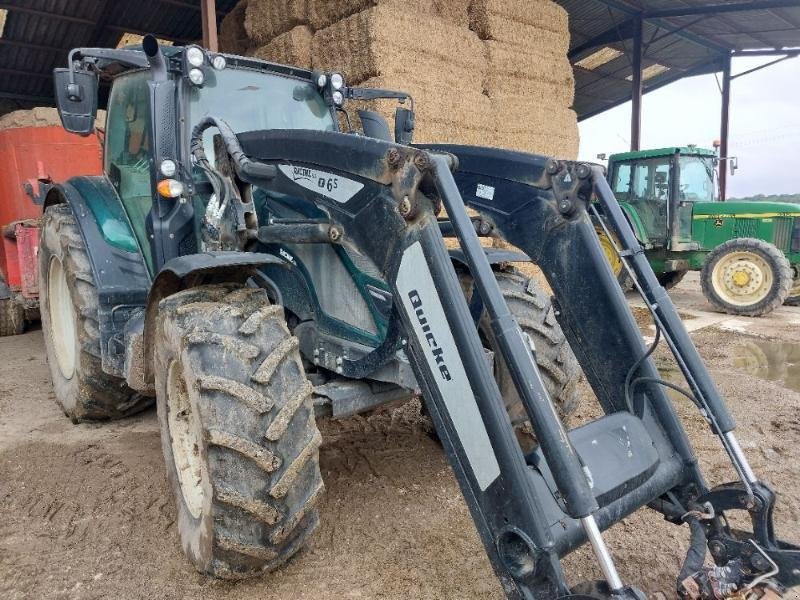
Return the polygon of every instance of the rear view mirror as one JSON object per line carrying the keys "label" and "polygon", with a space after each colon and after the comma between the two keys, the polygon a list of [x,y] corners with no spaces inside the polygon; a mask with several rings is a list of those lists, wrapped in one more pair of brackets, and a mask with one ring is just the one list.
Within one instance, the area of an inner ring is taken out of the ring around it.
{"label": "rear view mirror", "polygon": [[398,107],[395,113],[395,143],[407,145],[412,143],[415,124],[415,118],[414,111],[406,108]]}
{"label": "rear view mirror", "polygon": [[359,110],[358,114],[362,125],[362,129],[365,136],[386,141],[391,142],[392,140],[388,124],[382,115],[374,111],[364,110]]}
{"label": "rear view mirror", "polygon": [[85,136],[93,133],[97,109],[98,76],[95,72],[83,71],[73,71],[68,68],[56,68],[54,74],[55,94],[59,113],[64,129],[70,132]]}

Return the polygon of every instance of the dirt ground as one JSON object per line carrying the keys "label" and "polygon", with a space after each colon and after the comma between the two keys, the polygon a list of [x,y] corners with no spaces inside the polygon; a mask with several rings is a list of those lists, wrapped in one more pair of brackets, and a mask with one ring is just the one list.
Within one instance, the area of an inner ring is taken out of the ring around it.
{"label": "dirt ground", "polygon": [[[240,583],[219,582],[197,574],[180,553],[173,501],[166,482],[156,418],[153,412],[111,424],[73,426],[60,412],[52,395],[40,330],[17,337],[0,339],[0,599],[203,598],[207,599],[360,598],[502,598],[501,590],[488,564],[458,488],[439,447],[428,435],[417,404],[372,416],[323,425],[322,469],[328,491],[321,507],[322,524],[310,546],[276,573]],[[795,360],[800,342],[800,308],[783,308],[769,319],[734,319],[708,312],[694,278],[689,278],[674,291],[673,300],[691,318],[693,336],[739,423],[739,438],[757,473],[775,486],[780,495],[776,518],[781,536],[800,541],[800,393],[790,389],[797,375]],[[666,523],[645,509],[612,528],[606,537],[624,580],[647,591],[651,598],[674,598],[674,578],[687,547],[687,530]],[[721,450],[696,413],[676,399],[710,481],[717,483],[734,478]],[[599,577],[589,552],[581,550],[567,558],[564,564],[572,582]],[[655,358],[667,375],[672,370],[661,350]],[[578,418],[593,414],[593,408],[585,408]],[[784,350],[775,360],[774,346]]]}

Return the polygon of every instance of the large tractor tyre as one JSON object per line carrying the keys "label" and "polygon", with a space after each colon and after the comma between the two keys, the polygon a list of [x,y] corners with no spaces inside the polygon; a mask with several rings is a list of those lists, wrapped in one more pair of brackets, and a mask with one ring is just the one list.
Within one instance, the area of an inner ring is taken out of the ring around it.
{"label": "large tractor tyre", "polygon": [[617,252],[616,248],[620,248],[621,244],[616,236],[611,232],[611,239],[600,225],[596,225],[595,228],[603,252],[616,279],[622,290],[626,293],[633,288],[633,282],[629,273],[624,266],[621,258]]}
{"label": "large tractor tyre", "polygon": [[0,337],[18,335],[24,332],[25,318],[24,306],[10,298],[0,300]]}
{"label": "large tractor tyre", "polygon": [[677,286],[683,279],[688,272],[688,270],[681,270],[658,274],[657,277],[660,284],[667,290],[669,290]]}
{"label": "large tractor tyre", "polygon": [[40,309],[47,359],[57,401],[67,416],[74,422],[122,418],[138,412],[153,404],[153,399],[142,395],[129,388],[123,380],[106,374],[102,369],[98,314],[98,294],[94,284],[89,258],[70,207],[64,203],[46,208],[39,249],[39,273]]}
{"label": "large tractor tyre", "polygon": [[[495,274],[502,293],[511,313],[519,324],[524,334],[529,336],[534,345],[537,364],[547,389],[561,416],[566,417],[575,411],[579,404],[578,384],[580,377],[579,365],[555,317],[550,298],[535,280],[527,278],[515,271],[502,271]],[[488,316],[485,311],[477,328],[485,346],[494,353],[494,375],[513,425],[519,426],[527,421],[527,416],[490,325]],[[473,279],[465,274],[460,280],[469,303],[473,292]]]}
{"label": "large tractor tyre", "polygon": [[241,579],[277,568],[305,545],[319,523],[317,505],[323,489],[319,466],[320,434],[316,425],[311,397],[313,388],[304,374],[296,338],[289,334],[281,306],[270,305],[264,290],[226,284],[196,287],[171,296],[160,302],[156,331],[154,360],[158,415],[168,478],[178,505],[178,530],[183,549],[200,572],[224,579]]}
{"label": "large tractor tyre", "polygon": [[770,312],[784,303],[788,297],[792,286],[792,273],[790,265],[783,253],[770,243],[755,238],[736,238],[723,243],[710,253],[702,269],[701,279],[703,294],[718,310],[731,314],[749,316],[760,316]]}

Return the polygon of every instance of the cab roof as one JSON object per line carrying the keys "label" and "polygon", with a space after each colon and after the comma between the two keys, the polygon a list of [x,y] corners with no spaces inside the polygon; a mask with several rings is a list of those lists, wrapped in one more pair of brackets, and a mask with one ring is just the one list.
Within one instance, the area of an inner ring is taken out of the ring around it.
{"label": "cab roof", "polygon": [[669,147],[613,154],[609,158],[609,162],[628,161],[638,159],[644,159],[668,156],[678,153],[684,155],[711,157],[715,157],[716,153],[714,150],[696,147],[682,146],[684,147],[674,147]]}

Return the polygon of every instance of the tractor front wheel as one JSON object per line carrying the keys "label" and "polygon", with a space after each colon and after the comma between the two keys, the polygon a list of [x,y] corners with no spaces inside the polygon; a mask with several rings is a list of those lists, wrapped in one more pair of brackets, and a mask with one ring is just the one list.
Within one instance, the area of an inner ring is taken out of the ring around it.
{"label": "tractor front wheel", "polygon": [[[498,284],[510,311],[519,324],[523,333],[529,337],[535,349],[535,358],[546,387],[561,417],[566,417],[576,410],[580,399],[578,387],[581,369],[555,317],[550,297],[535,280],[527,278],[515,271],[500,271],[495,274]],[[494,375],[513,425],[518,426],[527,421],[527,416],[490,325],[488,316],[485,310],[477,328],[485,347],[494,352]],[[468,274],[460,278],[468,303],[474,292],[473,280]]]}
{"label": "tractor front wheel", "polygon": [[702,269],[701,279],[703,294],[717,309],[730,314],[749,316],[760,316],[770,312],[784,303],[789,296],[792,285],[792,273],[790,265],[784,254],[774,246],[765,241],[753,238],[736,238],[723,243],[710,253]]}
{"label": "tractor front wheel", "polygon": [[178,530],[185,553],[200,572],[226,579],[240,579],[276,568],[304,546],[318,524],[317,504],[323,490],[318,454],[321,438],[315,422],[311,394],[313,389],[305,375],[300,358],[297,339],[288,332],[281,306],[270,305],[264,290],[225,284],[196,287],[168,297],[160,303],[157,320],[154,359],[158,415],[168,478],[177,502]]}

